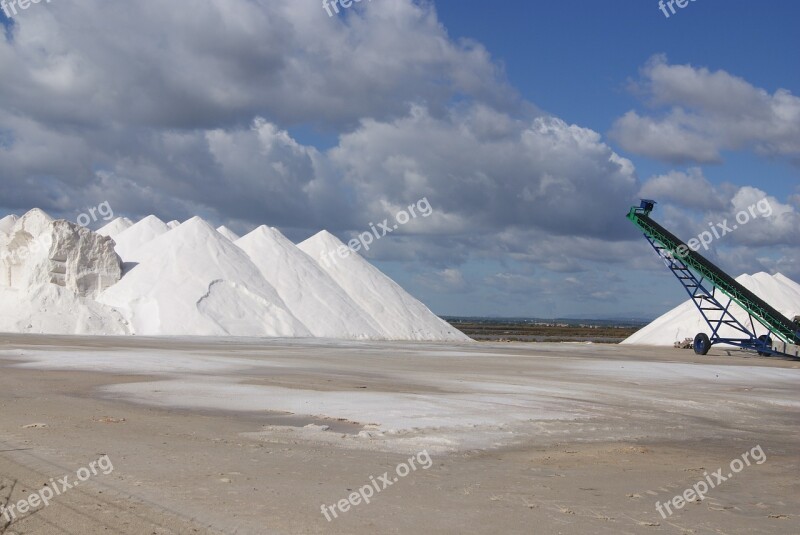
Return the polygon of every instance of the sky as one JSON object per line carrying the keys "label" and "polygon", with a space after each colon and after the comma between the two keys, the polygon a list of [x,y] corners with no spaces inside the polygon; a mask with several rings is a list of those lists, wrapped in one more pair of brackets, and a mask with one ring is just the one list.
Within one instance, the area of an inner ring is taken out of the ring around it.
{"label": "sky", "polygon": [[[276,226],[296,243],[325,228],[346,241],[377,229],[381,237],[359,252],[440,315],[511,317],[653,318],[682,301],[685,294],[624,214],[644,196],[659,201],[653,217],[685,240],[727,225],[752,207],[748,222],[715,238],[702,253],[731,273],[780,272],[800,282],[800,31],[800,4],[786,0],[687,0],[685,7],[651,0],[527,2],[364,0],[330,14],[319,0],[193,0],[114,2],[95,0],[56,0],[12,8],[6,0],[0,58],[0,216],[36,208],[73,221],[90,208],[108,202],[116,216],[186,220],[194,214],[243,234],[261,224]],[[431,208],[408,216],[410,206]]]}

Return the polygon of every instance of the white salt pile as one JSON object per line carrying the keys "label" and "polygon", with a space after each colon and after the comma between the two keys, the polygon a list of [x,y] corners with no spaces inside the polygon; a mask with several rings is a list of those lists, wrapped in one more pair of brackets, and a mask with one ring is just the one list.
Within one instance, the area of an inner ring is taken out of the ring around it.
{"label": "white salt pile", "polygon": [[[0,222],[0,331],[64,334],[100,334],[302,337],[353,339],[435,340],[469,340],[355,253],[346,259],[336,258],[341,265],[325,267],[274,229],[262,226],[241,239],[226,227],[215,229],[197,216],[181,224],[149,216],[136,223],[124,218],[117,218],[96,233],[67,221],[54,221],[41,210],[33,210],[21,218],[6,216]],[[343,244],[324,231],[305,242],[304,247],[314,251],[334,250]]]}
{"label": "white salt pile", "polygon": [[137,252],[138,264],[118,283],[100,296],[99,302],[128,311],[133,331],[143,335],[294,336],[311,336],[310,331],[290,313],[276,291],[263,277],[247,255],[202,219],[195,217],[146,244]]}
{"label": "white salt pile", "polygon": [[[697,333],[704,332],[710,335],[710,330],[692,301],[688,300],[660,317],[625,340],[622,344],[632,344],[662,346],[671,346],[677,341],[681,341],[687,338],[694,338]],[[761,272],[754,275],[741,275],[736,280],[784,315],[791,319],[800,313],[800,285],[780,273],[773,276]],[[749,326],[748,314],[734,304],[731,309],[735,317],[744,325]],[[725,325],[720,331],[720,336],[734,338],[743,338],[741,333]]]}
{"label": "white salt pile", "polygon": [[37,289],[43,285],[50,284],[63,287],[80,297],[94,297],[121,279],[121,268],[119,259],[115,253],[113,241],[76,224],[61,220],[56,221],[40,210],[32,210],[16,221],[4,241],[0,258],[0,286],[20,290]]}
{"label": "white salt pile", "polygon": [[96,231],[99,235],[111,237],[113,240],[122,232],[133,226],[134,222],[126,217],[119,217],[109,223]]}
{"label": "white salt pile", "polygon": [[165,223],[155,216],[149,215],[113,237],[116,244],[116,251],[124,262],[136,262],[138,257],[136,253],[144,244],[149,243],[157,237],[171,230]]}
{"label": "white salt pile", "polygon": [[234,242],[238,240],[241,237],[224,225],[217,228],[217,231],[229,240],[229,241]]}
{"label": "white salt pile", "polygon": [[295,316],[308,326],[314,336],[323,337],[357,339],[373,339],[390,337],[392,333],[382,330],[347,294],[316,262],[275,229],[261,226],[234,243],[246,252],[265,278],[270,282]]}
{"label": "white salt pile", "polygon": [[[410,295],[397,284],[357,254],[352,252],[337,238],[326,231],[321,231],[297,246],[315,260],[344,290],[385,331],[387,339],[404,340],[468,340],[468,337],[434,314],[422,303]],[[349,252],[341,256],[338,251]]]}
{"label": "white salt pile", "polygon": [[0,239],[0,332],[44,332],[58,334],[90,334],[97,333],[122,334],[127,331],[124,318],[119,313],[96,302],[95,298],[107,288],[118,282],[121,276],[120,260],[114,250],[114,241],[76,224],[61,220],[55,221],[40,210],[32,210],[19,219],[13,218],[13,226],[8,227],[10,218],[3,218],[3,235]]}

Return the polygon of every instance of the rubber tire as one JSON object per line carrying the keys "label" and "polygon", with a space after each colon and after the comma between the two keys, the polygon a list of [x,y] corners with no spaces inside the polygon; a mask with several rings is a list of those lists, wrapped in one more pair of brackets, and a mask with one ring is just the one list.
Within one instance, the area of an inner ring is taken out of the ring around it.
{"label": "rubber tire", "polygon": [[693,344],[694,352],[699,355],[706,355],[709,351],[711,347],[711,342],[708,336],[704,333],[698,333],[695,338]]}
{"label": "rubber tire", "polygon": [[[770,347],[772,346],[772,340],[770,336],[768,335],[762,335],[758,337],[759,341],[763,342]],[[758,351],[758,355],[761,356],[768,356],[771,354],[764,352]]]}

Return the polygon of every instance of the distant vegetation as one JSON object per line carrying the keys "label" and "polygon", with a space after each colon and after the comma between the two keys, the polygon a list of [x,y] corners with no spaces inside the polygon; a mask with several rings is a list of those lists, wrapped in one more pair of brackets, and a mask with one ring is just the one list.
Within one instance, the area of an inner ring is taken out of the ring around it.
{"label": "distant vegetation", "polygon": [[445,320],[472,338],[479,341],[558,342],[582,342],[589,341],[599,343],[618,343],[645,326],[646,322],[624,320],[536,319],[443,317]]}

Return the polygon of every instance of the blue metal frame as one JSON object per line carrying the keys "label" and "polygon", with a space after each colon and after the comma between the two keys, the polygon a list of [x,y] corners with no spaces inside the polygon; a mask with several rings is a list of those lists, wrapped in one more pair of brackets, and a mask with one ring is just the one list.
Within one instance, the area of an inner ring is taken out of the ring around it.
{"label": "blue metal frame", "polygon": [[[710,341],[712,346],[718,344],[725,344],[757,352],[764,355],[784,355],[784,353],[776,351],[757,334],[756,325],[753,315],[748,312],[749,322],[749,327],[743,324],[730,312],[731,305],[738,306],[730,297],[725,305],[717,298],[715,286],[711,285],[711,291],[704,285],[705,279],[697,277],[685,263],[671,253],[646,234],[644,236],[676,278],[680,281],[711,330]],[[724,338],[718,335],[720,329],[724,324],[742,333],[747,338]],[[770,328],[758,320],[758,325],[765,328],[767,338],[772,334]],[[718,313],[719,317],[712,317],[712,313]],[[725,296],[720,291],[720,296]]]}

